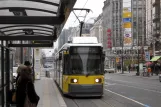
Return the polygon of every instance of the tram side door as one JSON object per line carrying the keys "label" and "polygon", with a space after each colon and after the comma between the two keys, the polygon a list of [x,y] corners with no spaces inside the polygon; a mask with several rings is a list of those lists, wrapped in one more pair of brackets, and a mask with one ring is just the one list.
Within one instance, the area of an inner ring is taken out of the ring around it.
{"label": "tram side door", "polygon": [[69,65],[70,67],[69,62],[69,53],[68,52],[64,52],[63,57],[63,73],[62,77],[63,75],[62,80],[63,84],[62,85],[63,90],[64,89],[66,85],[67,81],[67,78],[66,80],[69,70]]}
{"label": "tram side door", "polygon": [[59,53],[59,83],[61,90],[62,88],[62,84],[63,72],[63,57],[62,53],[63,52]]}

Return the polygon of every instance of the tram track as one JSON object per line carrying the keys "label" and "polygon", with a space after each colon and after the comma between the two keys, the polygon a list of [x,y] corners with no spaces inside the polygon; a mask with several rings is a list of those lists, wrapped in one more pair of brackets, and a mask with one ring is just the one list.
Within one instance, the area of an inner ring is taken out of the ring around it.
{"label": "tram track", "polygon": [[[101,98],[76,98],[64,97],[65,101],[66,101],[67,107],[89,107],[87,106],[92,107],[118,107],[118,106],[114,106],[117,105],[119,104],[120,105],[120,102],[114,99],[115,98],[108,97],[110,98],[109,102],[106,95],[106,98],[105,96]],[[111,103],[115,102],[115,104],[116,105],[113,104]],[[120,106],[120,107],[124,107],[126,106]],[[124,104],[121,104],[122,105]]]}
{"label": "tram track", "polygon": [[105,92],[103,97],[101,98],[76,98],[64,97],[65,101],[66,101],[67,107],[130,107],[128,106],[133,107],[143,107],[143,106],[135,102],[130,100],[123,97],[110,92],[111,91],[107,91],[106,87],[105,90]]}
{"label": "tram track", "polygon": [[77,100],[72,99],[73,101],[77,106],[78,107],[80,107],[76,101]]}

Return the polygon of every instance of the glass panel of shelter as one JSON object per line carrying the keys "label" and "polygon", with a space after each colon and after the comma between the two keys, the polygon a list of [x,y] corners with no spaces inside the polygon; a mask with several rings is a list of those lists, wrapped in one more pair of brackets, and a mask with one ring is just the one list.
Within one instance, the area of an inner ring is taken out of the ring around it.
{"label": "glass panel of shelter", "polygon": [[[10,64],[7,64],[7,59],[5,58],[7,58],[6,54],[6,50],[7,50],[5,47],[3,53],[4,51],[4,58],[3,56],[4,60],[4,61],[2,65],[1,59],[2,60],[1,48],[0,51],[0,72],[1,70],[0,74],[0,106],[4,105],[5,107],[6,105],[6,86],[9,85],[11,86],[11,83],[7,83],[7,79],[6,81],[7,77],[6,76],[7,70],[6,72],[6,67],[10,67],[11,68],[9,72],[10,74],[10,80],[8,81],[12,81],[11,76],[12,78],[12,73],[13,61],[12,63],[13,59],[13,56],[11,52],[9,60],[10,60]],[[2,102],[1,98],[2,100],[2,89],[4,89],[4,102]],[[5,64],[4,65],[4,70],[2,71],[1,69],[3,64]],[[2,79],[4,79],[4,84],[2,87]],[[2,77],[1,73],[4,72],[4,74]],[[10,66],[7,66],[8,65]]]}

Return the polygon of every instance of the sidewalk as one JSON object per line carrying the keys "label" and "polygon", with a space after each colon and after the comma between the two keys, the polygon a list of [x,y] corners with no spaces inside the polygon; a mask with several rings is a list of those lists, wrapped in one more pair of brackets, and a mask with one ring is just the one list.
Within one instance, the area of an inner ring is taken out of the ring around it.
{"label": "sidewalk", "polygon": [[[123,75],[121,72],[117,72],[113,74],[119,75],[128,76],[133,76],[142,78],[155,79],[159,79],[159,76],[156,76],[155,74],[152,76],[148,77],[140,76],[136,76],[136,71],[131,71],[130,73],[126,71],[125,70]],[[141,72],[140,71],[140,73],[141,73]]]}
{"label": "sidewalk", "polygon": [[36,80],[35,83],[35,87],[37,94],[40,96],[40,100],[38,104],[38,107],[67,107],[64,101],[64,100],[61,95],[54,81],[50,78],[41,77],[41,79],[40,80]]}

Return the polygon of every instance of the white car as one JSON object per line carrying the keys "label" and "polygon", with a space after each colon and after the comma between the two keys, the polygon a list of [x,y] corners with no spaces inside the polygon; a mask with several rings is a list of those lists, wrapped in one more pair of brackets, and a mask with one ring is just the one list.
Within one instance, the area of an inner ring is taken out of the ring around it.
{"label": "white car", "polygon": [[103,70],[105,71],[103,72],[108,73],[114,73],[115,72],[115,68],[108,68]]}

